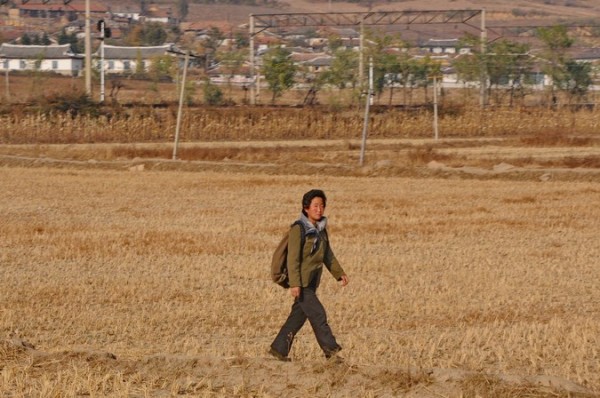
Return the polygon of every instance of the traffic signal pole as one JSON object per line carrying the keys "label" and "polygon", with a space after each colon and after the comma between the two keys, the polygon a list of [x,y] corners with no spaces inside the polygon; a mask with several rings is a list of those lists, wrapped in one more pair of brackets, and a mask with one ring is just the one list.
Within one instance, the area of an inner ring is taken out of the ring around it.
{"label": "traffic signal pole", "polygon": [[100,35],[100,53],[101,57],[100,64],[100,103],[104,102],[105,98],[105,82],[104,51],[105,29],[105,24],[104,20],[99,21]]}

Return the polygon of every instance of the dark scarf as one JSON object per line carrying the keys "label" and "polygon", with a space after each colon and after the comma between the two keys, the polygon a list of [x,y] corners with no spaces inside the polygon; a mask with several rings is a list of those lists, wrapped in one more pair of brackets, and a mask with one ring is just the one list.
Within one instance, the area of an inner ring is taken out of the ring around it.
{"label": "dark scarf", "polygon": [[327,218],[323,216],[316,224],[316,226],[312,224],[304,213],[301,213],[299,220],[302,224],[304,228],[305,237],[312,235],[316,236],[312,246],[310,254],[312,255],[318,249],[320,241],[320,235],[319,233],[325,230],[327,223]]}

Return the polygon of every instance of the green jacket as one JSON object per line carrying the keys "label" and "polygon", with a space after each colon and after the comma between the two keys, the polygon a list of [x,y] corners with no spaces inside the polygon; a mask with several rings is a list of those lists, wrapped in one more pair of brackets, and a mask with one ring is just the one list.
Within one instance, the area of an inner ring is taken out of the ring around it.
{"label": "green jacket", "polygon": [[314,278],[317,287],[319,284],[324,264],[336,280],[339,280],[345,273],[335,256],[330,246],[327,235],[324,231],[319,233],[320,240],[318,248],[311,256],[310,254],[315,238],[314,234],[307,236],[302,251],[302,264],[299,263],[299,258],[301,239],[301,227],[295,224],[290,230],[289,234],[288,249],[288,255],[287,259],[289,283],[290,287],[307,287]]}

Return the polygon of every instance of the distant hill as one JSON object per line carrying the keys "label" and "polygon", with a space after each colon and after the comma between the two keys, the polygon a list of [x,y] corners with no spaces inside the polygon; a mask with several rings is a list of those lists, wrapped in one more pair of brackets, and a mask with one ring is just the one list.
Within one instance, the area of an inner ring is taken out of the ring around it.
{"label": "distant hill", "polygon": [[[188,0],[189,8],[188,20],[203,20],[228,21],[235,24],[246,22],[250,13],[303,12],[346,12],[376,10],[435,10],[458,9],[486,9],[490,20],[513,20],[536,19],[540,18],[566,22],[586,20],[591,21],[600,17],[600,1],[594,0],[440,0],[429,0],[425,3],[421,0],[384,0],[380,1],[370,0],[353,1],[319,0],[255,0],[257,7],[244,4],[236,5],[226,1],[219,1],[215,4],[201,4],[192,0]],[[115,9],[139,9],[140,1],[122,0],[105,0],[102,2]],[[154,0],[150,3],[146,1],[150,6],[170,7],[177,12],[177,2],[170,0]]]}
{"label": "distant hill", "polygon": [[[241,25],[249,23],[249,14],[309,12],[365,12],[371,10],[398,11],[403,10],[441,10],[464,9],[477,10],[485,8],[488,26],[514,26],[545,25],[561,23],[587,25],[600,25],[597,21],[600,16],[600,1],[595,0],[431,0],[424,2],[422,0],[374,1],[363,0],[359,2],[328,0],[255,0],[256,6],[241,4],[225,4],[217,0],[217,4],[201,4],[188,0],[189,9],[186,22],[199,22],[218,27],[224,31],[232,31]],[[433,38],[461,37],[464,31],[461,26],[437,25],[430,25],[425,28],[403,31],[401,37],[411,41]],[[122,0],[103,0],[113,10],[139,11],[140,1]],[[152,0],[152,4],[146,0],[146,6],[162,8],[170,7],[174,15],[178,15],[177,0]],[[600,45],[598,37],[583,39],[586,46],[595,46]],[[588,36],[591,29],[578,33],[581,38]],[[600,32],[600,28],[596,28],[595,35]]]}

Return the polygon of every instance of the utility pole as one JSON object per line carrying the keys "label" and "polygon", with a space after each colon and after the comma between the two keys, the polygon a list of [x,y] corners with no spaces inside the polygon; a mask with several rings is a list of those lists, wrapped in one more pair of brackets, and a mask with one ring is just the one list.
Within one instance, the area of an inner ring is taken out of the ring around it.
{"label": "utility pole", "polygon": [[371,57],[369,60],[369,80],[367,94],[366,93],[365,110],[362,135],[361,150],[360,154],[359,163],[361,167],[364,165],[365,152],[366,148],[366,142],[368,130],[369,115],[370,105],[372,101],[373,85],[373,61]]}
{"label": "utility pole", "polygon": [[9,69],[8,64],[5,73],[5,90],[6,100],[10,102],[10,94],[9,83],[10,85],[9,78]]}
{"label": "utility pole", "polygon": [[482,8],[481,15],[481,29],[480,50],[481,54],[480,77],[480,106],[484,108],[487,104],[487,82],[488,78],[486,70],[486,55],[485,57],[486,49],[487,36],[486,25],[486,10]]}
{"label": "utility pole", "polygon": [[85,42],[84,40],[85,48],[85,91],[88,96],[91,97],[92,90],[91,77],[91,38],[90,15],[90,0],[85,0]]}
{"label": "utility pole", "polygon": [[362,18],[360,24],[359,50],[359,62],[358,79],[359,87],[361,90],[364,86],[363,78],[364,74],[364,18]]}
{"label": "utility pole", "polygon": [[172,157],[173,161],[177,159],[177,152],[179,140],[181,125],[183,107],[184,97],[186,82],[187,69],[190,55],[190,51],[188,50],[185,55],[183,74],[181,81],[179,104],[176,125],[176,129],[175,138]]}
{"label": "utility pole", "polygon": [[434,132],[434,140],[438,140],[439,136],[438,119],[438,90],[437,75],[433,75],[433,96],[434,118],[433,124]]}
{"label": "utility pole", "polygon": [[250,67],[250,105],[256,105],[255,90],[255,62],[254,43],[255,29],[254,22],[254,18],[253,14],[250,15],[249,30],[250,28],[249,35],[249,45]]}

